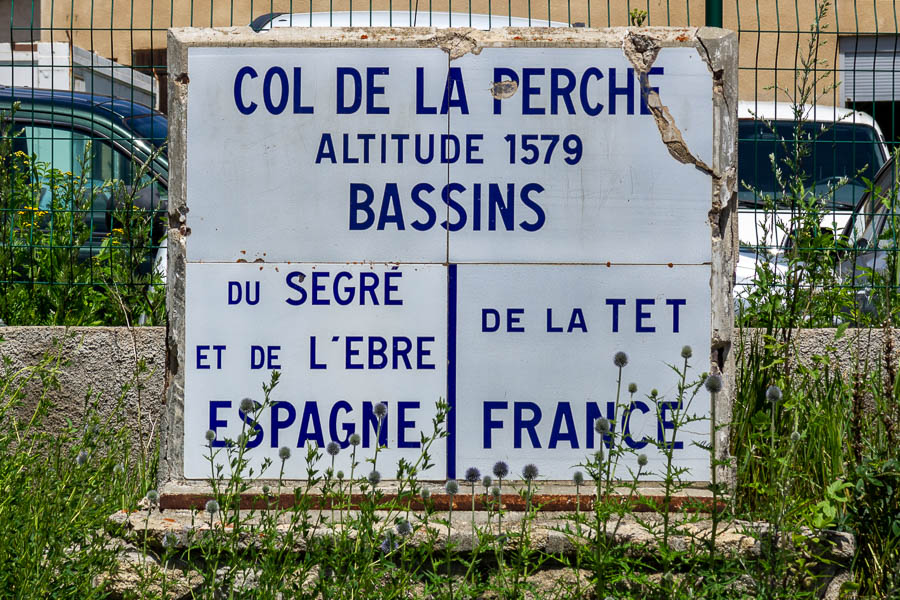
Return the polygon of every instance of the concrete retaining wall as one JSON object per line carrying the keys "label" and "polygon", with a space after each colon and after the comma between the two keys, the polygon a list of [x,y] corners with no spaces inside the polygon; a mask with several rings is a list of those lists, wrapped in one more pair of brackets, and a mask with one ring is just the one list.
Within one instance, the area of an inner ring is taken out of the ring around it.
{"label": "concrete retaining wall", "polygon": [[[56,372],[58,387],[49,390],[46,397],[56,405],[45,420],[45,427],[51,431],[63,431],[69,418],[74,424],[80,423],[92,398],[99,398],[99,413],[106,418],[114,411],[124,393],[122,406],[133,444],[139,444],[141,427],[147,445],[155,444],[152,440],[158,431],[163,408],[165,381],[165,327],[129,328],[123,327],[0,327],[0,354],[4,363],[10,361],[3,368],[6,374],[29,375],[28,369],[39,365],[44,357],[53,358],[46,368]],[[34,377],[26,386],[26,401],[19,413],[31,415],[41,395],[42,385],[39,377]],[[138,369],[138,361],[143,361],[145,370]]]}
{"label": "concrete retaining wall", "polygon": [[[164,402],[165,376],[165,328],[155,327],[129,329],[122,327],[6,327],[1,329],[0,357],[11,361],[5,372],[15,371],[38,364],[47,353],[57,354],[66,362],[58,367],[59,388],[47,395],[57,406],[48,418],[47,427],[55,431],[64,427],[66,417],[78,422],[84,412],[86,396],[94,394],[101,398],[101,412],[108,414],[116,404],[124,386],[130,386],[124,397],[124,410],[136,444],[138,438],[137,427],[140,422],[147,438],[158,433]],[[848,329],[840,339],[835,339],[836,329],[808,329],[795,332],[797,355],[800,360],[809,360],[817,354],[830,356],[833,364],[849,375],[857,366],[867,371],[879,366],[883,351],[883,329]],[[30,386],[25,410],[32,409],[39,397],[40,385],[35,383]],[[140,376],[140,395],[135,383],[136,360],[145,360],[147,372]],[[895,360],[900,348],[900,330],[893,330],[893,343]],[[744,330],[741,337],[745,342],[761,334],[760,330]],[[140,418],[137,410],[141,404]]]}

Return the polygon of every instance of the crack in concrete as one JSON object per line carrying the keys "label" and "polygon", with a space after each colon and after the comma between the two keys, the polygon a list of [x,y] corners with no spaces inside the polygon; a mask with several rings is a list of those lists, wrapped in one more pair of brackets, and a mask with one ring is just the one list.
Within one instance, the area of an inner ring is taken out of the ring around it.
{"label": "crack in concrete", "polygon": [[717,179],[721,178],[720,174],[691,152],[667,106],[662,103],[658,93],[651,88],[648,73],[656,59],[661,48],[654,38],[642,34],[628,33],[625,38],[623,45],[624,54],[638,74],[641,87],[642,96],[646,98],[646,104],[654,118],[662,140],[670,154],[681,163],[693,165],[700,171]]}
{"label": "crack in concrete", "polygon": [[724,71],[721,69],[715,69],[712,67],[714,60],[702,37],[697,34],[697,39],[705,54],[704,60],[713,77],[713,88],[714,94],[721,97],[726,107],[730,110],[730,106],[727,95],[724,89]]}

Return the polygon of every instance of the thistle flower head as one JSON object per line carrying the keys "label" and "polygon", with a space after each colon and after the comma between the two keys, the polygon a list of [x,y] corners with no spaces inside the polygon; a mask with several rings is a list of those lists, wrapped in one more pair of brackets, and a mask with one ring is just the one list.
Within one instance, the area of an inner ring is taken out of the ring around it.
{"label": "thistle flower head", "polygon": [[82,466],[86,463],[88,459],[88,455],[86,451],[82,450],[83,451],[80,451],[76,458],[76,463],[78,466]]}
{"label": "thistle flower head", "polygon": [[290,448],[286,446],[282,446],[279,450],[279,457],[282,461],[286,461],[290,458],[291,454]]}
{"label": "thistle flower head", "polygon": [[795,443],[799,441],[801,437],[800,433],[797,431],[793,431],[790,437],[791,441]]}
{"label": "thistle flower head", "polygon": [[482,484],[485,489],[490,488],[490,487],[492,483],[492,479],[490,476],[486,475],[482,478]]}
{"label": "thistle flower head", "polygon": [[205,508],[207,512],[211,515],[216,514],[220,509],[219,505],[217,501],[211,498],[206,504]]}
{"label": "thistle flower head", "polygon": [[373,486],[377,485],[381,480],[381,475],[376,469],[370,472],[367,478],[369,483]]}
{"label": "thistle flower head", "polygon": [[652,399],[656,399],[658,397],[659,393],[657,389],[653,388],[652,390],[651,388],[650,396]]}
{"label": "thistle flower head", "polygon": [[271,489],[269,485],[264,484],[262,487],[262,491],[263,495],[268,496],[270,495]]}
{"label": "thistle flower head", "polygon": [[383,554],[388,554],[393,550],[397,548],[397,544],[389,533],[382,542],[379,547]]}
{"label": "thistle flower head", "polygon": [[424,488],[420,491],[420,495],[423,500],[426,501],[429,499],[431,494],[429,489]]}
{"label": "thistle flower head", "polygon": [[491,491],[492,495],[495,499],[499,499],[501,495],[501,491],[499,487],[495,486],[496,487],[493,487]]}
{"label": "thistle flower head", "polygon": [[685,359],[688,359],[692,357],[693,352],[691,346],[687,345],[684,345],[681,351],[681,357]]}
{"label": "thistle flower head", "polygon": [[374,415],[380,420],[386,416],[387,412],[387,406],[384,402],[380,402],[374,406],[373,411]]}
{"label": "thistle flower head", "polygon": [[448,495],[452,496],[458,493],[459,489],[458,481],[452,479],[445,482],[445,490]]}
{"label": "thistle flower head", "polygon": [[712,394],[718,393],[722,389],[723,385],[723,381],[721,375],[713,373],[709,375],[706,379],[704,384],[707,391]]}
{"label": "thistle flower head", "polygon": [[638,388],[636,383],[633,382],[628,384],[628,391],[631,395],[637,392]]}
{"label": "thistle flower head", "polygon": [[355,433],[350,435],[349,440],[348,440],[351,446],[358,446],[361,442],[361,438],[359,434]]}
{"label": "thistle flower head", "polygon": [[209,442],[213,442],[216,438],[216,434],[214,430],[210,429],[205,432],[205,439]]}
{"label": "thistle flower head", "polygon": [[595,423],[595,431],[600,434],[605,434],[609,433],[611,428],[611,424],[609,420],[604,417],[599,417]]}
{"label": "thistle flower head", "polygon": [[475,467],[469,467],[465,472],[465,478],[466,482],[473,484],[477,483],[481,477],[480,471]]}
{"label": "thistle flower head", "polygon": [[148,502],[152,505],[158,504],[159,500],[159,494],[157,490],[151,488],[146,494],[146,498]]}
{"label": "thistle flower head", "polygon": [[396,524],[396,531],[400,536],[404,536],[409,535],[412,531],[412,527],[408,520],[403,520]]}
{"label": "thistle flower head", "polygon": [[334,441],[330,441],[326,446],[326,453],[333,457],[338,455],[340,451],[340,444]]}
{"label": "thistle flower head", "polygon": [[576,471],[573,475],[573,483],[577,486],[581,486],[584,482],[584,476],[582,472],[580,471]]}
{"label": "thistle flower head", "polygon": [[777,404],[781,402],[783,396],[781,390],[778,386],[774,385],[770,385],[766,391],[766,397],[769,402],[773,404]]}
{"label": "thistle flower head", "polygon": [[337,479],[342,480],[344,479],[345,475],[343,471],[342,470],[338,470],[336,474]]}
{"label": "thistle flower head", "polygon": [[503,461],[497,461],[493,466],[492,472],[494,476],[501,480],[506,477],[509,473],[509,468],[507,463]]}
{"label": "thistle flower head", "polygon": [[538,475],[538,467],[531,462],[523,467],[522,474],[523,479],[527,481],[531,481],[535,479]]}
{"label": "thistle flower head", "polygon": [[240,405],[240,410],[245,413],[249,413],[255,410],[255,401],[248,397],[246,397],[241,400]]}
{"label": "thistle flower head", "polygon": [[646,466],[648,462],[648,458],[646,454],[642,453],[638,456],[637,462],[640,467],[642,467]]}
{"label": "thistle flower head", "polygon": [[162,546],[165,548],[172,548],[176,545],[177,541],[177,536],[172,532],[166,532],[162,539]]}
{"label": "thistle flower head", "polygon": [[628,362],[628,357],[626,353],[621,351],[615,353],[613,360],[615,367],[622,368],[626,366]]}

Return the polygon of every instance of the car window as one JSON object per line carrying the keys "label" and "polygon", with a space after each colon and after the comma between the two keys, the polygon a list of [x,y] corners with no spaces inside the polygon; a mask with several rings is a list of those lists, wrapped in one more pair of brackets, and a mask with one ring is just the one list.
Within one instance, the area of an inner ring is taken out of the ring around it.
{"label": "car window", "polygon": [[[25,140],[27,147],[26,153],[36,155],[38,162],[45,163],[60,171],[91,180],[101,182],[114,179],[131,180],[131,163],[128,157],[114,148],[110,143],[100,138],[90,136],[82,132],[63,128],[39,125],[25,125],[21,137]],[[86,153],[90,144],[90,154]]]}
{"label": "car window", "polygon": [[[871,126],[853,123],[840,122],[836,123],[805,123],[798,138],[809,140],[810,151],[801,161],[800,168],[805,185],[818,195],[827,197],[828,210],[852,210],[867,188],[863,178],[872,179],[884,162],[876,131]],[[789,121],[777,121],[770,123],[757,120],[741,120],[739,124],[738,171],[740,182],[739,199],[745,207],[760,205],[766,195],[774,198],[779,209],[791,209],[789,203],[781,201],[781,192],[772,167],[772,156],[785,177],[791,172],[787,160],[793,153],[796,123]],[[841,177],[849,178],[846,185],[836,188],[836,184]]]}
{"label": "car window", "polygon": [[167,157],[167,148],[164,146],[167,140],[167,119],[161,115],[155,114],[146,114],[133,117],[129,117],[125,118],[126,123],[134,130],[138,138],[146,140],[156,148],[163,147],[162,155]]}
{"label": "car window", "polygon": [[[107,182],[118,180],[129,186],[135,183],[135,169],[131,156],[121,151],[105,138],[62,127],[28,123],[21,127],[21,132],[15,139],[15,148],[29,155],[35,155],[37,163],[46,163],[52,168],[79,178],[83,177],[87,185],[99,191]],[[84,217],[91,230],[92,243],[99,244],[111,229],[113,204],[110,198],[110,188],[106,187],[103,191],[91,195],[91,208]],[[141,176],[134,202],[142,208],[162,209],[167,199],[167,190],[161,181],[155,180],[152,190],[147,187],[153,179],[153,174],[149,172]],[[38,206],[43,210],[49,209],[53,200],[47,182],[40,182],[43,188]],[[159,231],[153,238],[157,239],[163,234]]]}

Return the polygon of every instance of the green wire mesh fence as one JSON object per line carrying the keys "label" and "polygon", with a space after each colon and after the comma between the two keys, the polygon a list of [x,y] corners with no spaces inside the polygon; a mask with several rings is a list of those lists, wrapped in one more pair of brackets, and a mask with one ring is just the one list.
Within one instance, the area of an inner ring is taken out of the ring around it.
{"label": "green wire mesh fence", "polygon": [[[897,0],[831,3],[813,0],[702,1],[698,0],[327,0],[168,2],[153,0],[8,0],[1,3],[9,27],[0,26],[0,101],[3,118],[0,224],[0,317],[9,323],[159,321],[164,319],[164,240],[168,169],[166,149],[166,30],[171,27],[250,26],[261,32],[275,27],[366,26],[505,27],[723,26],[739,33],[739,235],[741,243],[735,302],[741,322],[759,325],[790,314],[790,325],[880,324],[898,315],[892,299],[898,283],[893,147],[899,137],[897,54],[900,37]],[[86,307],[102,308],[87,318]]]}

